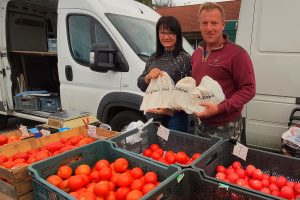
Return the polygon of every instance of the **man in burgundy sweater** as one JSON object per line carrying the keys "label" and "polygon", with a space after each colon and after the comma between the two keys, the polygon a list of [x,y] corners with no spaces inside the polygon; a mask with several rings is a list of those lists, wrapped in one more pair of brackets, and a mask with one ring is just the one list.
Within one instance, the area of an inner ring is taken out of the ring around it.
{"label": "man in burgundy sweater", "polygon": [[225,20],[224,11],[222,7],[216,3],[207,2],[201,5],[198,15],[199,15],[200,31],[204,40],[194,52],[192,56],[192,75],[198,85],[203,77],[206,75],[218,82],[221,86],[226,97],[224,101],[218,104],[208,103],[203,103],[199,105],[206,107],[203,112],[194,113],[198,119],[199,125],[196,122],[196,133],[201,136],[208,137],[211,135],[216,135],[225,138],[229,138],[233,136],[238,137],[241,129],[241,113],[244,105],[255,96],[255,77],[252,62],[246,51],[241,47],[229,41],[223,33],[225,25]]}

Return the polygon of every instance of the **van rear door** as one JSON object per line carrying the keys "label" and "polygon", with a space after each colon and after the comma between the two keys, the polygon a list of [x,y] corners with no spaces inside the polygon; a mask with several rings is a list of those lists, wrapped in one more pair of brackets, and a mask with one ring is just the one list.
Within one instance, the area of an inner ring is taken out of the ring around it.
{"label": "van rear door", "polygon": [[[251,11],[254,13],[253,18],[253,24],[248,24],[252,29],[251,44],[245,49],[250,46],[250,52],[255,71],[257,89],[255,98],[247,104],[247,143],[264,148],[280,149],[281,139],[282,133],[286,131],[290,113],[300,99],[300,37],[300,29],[299,22],[300,14],[298,10],[300,4],[300,0],[292,0],[287,2],[276,0],[259,0],[255,2],[255,8]],[[249,12],[245,1],[241,7],[240,16]],[[245,21],[241,22],[241,28],[245,25]],[[249,30],[247,34],[251,33]]]}
{"label": "van rear door", "polygon": [[[3,62],[3,58],[5,55],[4,50],[3,52],[4,47],[3,42],[3,35],[4,31],[3,31],[5,27],[3,21],[4,23],[4,14],[2,9],[0,12],[0,25],[1,23],[0,30],[0,113],[5,112],[6,114],[7,107],[5,101],[6,103],[6,89],[4,80],[5,70],[4,64]],[[2,7],[2,2],[0,2],[0,6]]]}

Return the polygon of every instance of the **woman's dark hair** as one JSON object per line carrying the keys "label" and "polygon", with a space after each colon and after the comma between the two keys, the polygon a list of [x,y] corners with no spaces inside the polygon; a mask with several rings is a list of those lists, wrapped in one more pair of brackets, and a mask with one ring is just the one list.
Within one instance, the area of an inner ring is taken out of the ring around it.
{"label": "woman's dark hair", "polygon": [[154,54],[155,57],[160,57],[164,52],[164,48],[160,41],[159,36],[159,30],[160,28],[164,28],[169,30],[176,35],[176,41],[175,48],[173,51],[173,56],[175,57],[179,55],[180,51],[185,51],[183,50],[182,41],[182,30],[179,22],[175,17],[171,16],[164,16],[160,17],[156,25],[156,51]]}

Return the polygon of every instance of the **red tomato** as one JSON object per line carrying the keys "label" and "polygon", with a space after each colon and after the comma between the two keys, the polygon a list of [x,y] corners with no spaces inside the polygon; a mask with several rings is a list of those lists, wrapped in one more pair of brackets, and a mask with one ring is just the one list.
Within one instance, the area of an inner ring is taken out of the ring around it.
{"label": "red tomato", "polygon": [[153,151],[158,148],[159,148],[159,145],[154,143],[155,144],[151,144],[149,148]]}
{"label": "red tomato", "polygon": [[120,174],[118,178],[117,185],[121,187],[129,187],[133,181],[132,177],[131,177],[130,173],[125,172],[125,173]]}
{"label": "red tomato", "polygon": [[182,164],[186,163],[189,159],[186,153],[181,151],[177,153],[175,157],[176,161],[181,164]]}
{"label": "red tomato", "polygon": [[154,151],[159,153],[161,156],[162,157],[164,153],[163,149],[159,148],[155,149]]}
{"label": "red tomato", "polygon": [[269,179],[270,183],[275,183],[277,179],[277,177],[275,176],[270,176]]}
{"label": "red tomato", "polygon": [[266,187],[265,187],[260,190],[260,191],[264,193],[269,194],[271,193],[270,189]]}
{"label": "red tomato", "polygon": [[294,188],[295,184],[295,182],[288,181],[286,184],[286,185],[292,187],[290,188]]}
{"label": "red tomato", "polygon": [[96,195],[92,192],[84,192],[79,194],[77,199],[80,200],[96,200]]}
{"label": "red tomato", "polygon": [[225,172],[226,168],[222,165],[218,165],[216,169],[217,172]]}
{"label": "red tomato", "polygon": [[245,170],[245,171],[248,176],[252,176],[252,172],[256,169],[253,165],[248,165]]}
{"label": "red tomato", "polygon": [[52,175],[48,177],[47,180],[48,182],[57,187],[59,187],[60,183],[63,182],[62,178],[60,176],[56,175]]}
{"label": "red tomato", "polygon": [[89,165],[85,164],[80,164],[82,165],[77,166],[75,170],[75,174],[78,175],[89,175],[91,171],[91,169]]}
{"label": "red tomato", "polygon": [[250,187],[251,187],[256,190],[261,190],[262,189],[262,185],[261,181],[254,179],[250,179],[249,182]]}
{"label": "red tomato", "polygon": [[245,179],[237,179],[235,183],[238,185],[243,186],[247,185],[246,184],[246,183]]}
{"label": "red tomato", "polygon": [[130,187],[132,191],[133,190],[142,190],[143,186],[144,186],[144,182],[142,180],[138,179],[137,179],[133,181]]}
{"label": "red tomato", "polygon": [[140,199],[143,195],[143,193],[141,191],[137,190],[133,190],[129,192],[126,197],[126,200],[136,200]]}
{"label": "red tomato", "polygon": [[244,179],[246,175],[245,170],[241,168],[237,168],[235,171],[236,174],[238,174],[239,178]]}
{"label": "red tomato", "polygon": [[96,184],[94,187],[94,193],[98,196],[104,196],[104,197],[108,195],[111,190],[111,187],[108,181],[101,181],[97,183]]}
{"label": "red tomato", "polygon": [[69,178],[72,174],[72,169],[71,167],[67,165],[62,165],[64,166],[61,166],[58,168],[57,175],[64,179],[65,179]]}
{"label": "red tomato", "polygon": [[280,191],[279,190],[275,190],[270,193],[275,196],[279,196],[280,195]]}
{"label": "red tomato", "polygon": [[269,187],[270,183],[269,179],[262,179],[261,182],[262,182],[262,186],[265,187]]}
{"label": "red tomato", "polygon": [[293,188],[292,188],[289,186],[283,186],[280,191],[280,196],[287,199],[291,199],[294,198],[294,193]]}
{"label": "red tomato", "polygon": [[232,173],[227,175],[227,180],[232,183],[235,183],[238,178],[239,180],[239,176],[235,173]]}
{"label": "red tomato", "polygon": [[94,171],[89,174],[89,178],[91,182],[99,182],[101,180],[100,176],[100,172],[98,171]]}
{"label": "red tomato", "polygon": [[169,154],[169,155],[165,157],[166,162],[169,164],[174,164],[176,161],[175,154]]}
{"label": "red tomato", "polygon": [[226,178],[226,174],[222,172],[218,172],[215,176],[217,179],[221,180],[225,180]]}
{"label": "red tomato", "polygon": [[295,193],[300,194],[300,183],[296,183],[294,187]]}
{"label": "red tomato", "polygon": [[272,183],[269,185],[269,189],[272,191],[276,190],[279,191],[279,187],[274,183]]}
{"label": "red tomato", "polygon": [[110,165],[109,161],[108,161],[104,159],[100,159],[102,160],[97,161],[94,167],[95,167],[96,170],[99,170],[104,167],[110,167]]}
{"label": "red tomato", "polygon": [[156,151],[153,151],[151,155],[152,159],[157,160],[159,160],[162,156],[163,155]]}
{"label": "red tomato", "polygon": [[165,157],[168,157],[170,155],[174,155],[175,157],[175,153],[172,151],[167,151],[165,155]]}
{"label": "red tomato", "polygon": [[99,176],[101,180],[110,180],[112,176],[112,169],[109,167],[104,167],[102,168],[101,168],[99,172]]}
{"label": "red tomato", "polygon": [[196,153],[192,156],[191,160],[193,161],[200,157],[202,155],[200,153]]}
{"label": "red tomato", "polygon": [[235,169],[241,168],[242,166],[240,162],[239,161],[235,161],[234,163],[233,161],[232,167]]}
{"label": "red tomato", "polygon": [[114,169],[115,171],[120,173],[125,172],[128,168],[129,163],[128,162],[125,158],[119,158],[115,160],[113,165],[114,167]]}
{"label": "red tomato", "polygon": [[144,175],[143,171],[140,167],[136,167],[132,169],[131,170],[131,175],[134,179],[138,179],[142,177]]}
{"label": "red tomato", "polygon": [[286,185],[287,181],[285,177],[284,176],[280,176],[280,178],[279,176],[275,182],[276,185],[280,188],[281,188]]}
{"label": "red tomato", "polygon": [[234,173],[235,173],[235,170],[231,167],[230,167],[226,169],[225,172],[227,175]]}
{"label": "red tomato", "polygon": [[76,176],[71,176],[69,179],[69,189],[70,187],[71,191],[75,191],[83,187],[84,187],[85,183],[85,181],[83,177],[84,176],[78,175],[74,175]]}
{"label": "red tomato", "polygon": [[151,149],[147,149],[143,151],[143,155],[150,158],[152,154],[152,150]]}
{"label": "red tomato", "polygon": [[122,187],[118,188],[116,192],[116,196],[118,200],[126,200],[126,198],[127,194],[131,191],[129,187]]}
{"label": "red tomato", "polygon": [[144,180],[146,184],[149,183],[156,184],[157,182],[157,178],[158,180],[157,174],[154,172],[147,172],[144,177]]}
{"label": "red tomato", "polygon": [[150,183],[149,183],[145,185],[144,185],[142,189],[142,191],[144,195],[156,187],[154,184]]}
{"label": "red tomato", "polygon": [[252,176],[253,178],[258,180],[262,180],[263,176],[263,172],[259,169],[255,169],[254,171],[253,169]]}

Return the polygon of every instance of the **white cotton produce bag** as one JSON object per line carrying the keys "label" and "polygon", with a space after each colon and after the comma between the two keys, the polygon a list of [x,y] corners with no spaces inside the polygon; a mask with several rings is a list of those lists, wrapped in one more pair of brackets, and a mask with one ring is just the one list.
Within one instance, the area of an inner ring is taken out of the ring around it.
{"label": "white cotton produce bag", "polygon": [[151,79],[151,80],[144,95],[142,103],[140,107],[140,110],[143,110],[145,114],[148,109],[154,109],[161,108],[163,98],[162,89],[162,79],[160,76],[156,79]]}
{"label": "white cotton produce bag", "polygon": [[194,112],[202,112],[204,109],[204,107],[200,106],[199,105],[200,102],[211,102],[217,104],[218,104],[225,100],[225,96],[221,87],[218,82],[214,80],[210,77],[208,76],[204,76],[199,84],[192,93],[195,95],[192,108],[195,109]]}
{"label": "white cotton produce bag", "polygon": [[162,103],[160,108],[173,108],[173,98],[172,94],[174,87],[174,82],[170,76],[165,72],[163,72],[163,74],[161,78],[162,88],[161,87],[162,95]]}
{"label": "white cotton produce bag", "polygon": [[[183,78],[177,82],[173,90],[172,96],[173,100],[173,106],[174,108],[178,108],[185,111],[185,112],[189,114],[193,113],[196,108],[193,108],[193,105],[195,105],[194,100],[195,99],[194,96],[195,96],[192,92],[195,90],[196,86],[196,82],[194,78],[190,77],[186,77],[184,78]],[[199,105],[196,106],[199,107]]]}

